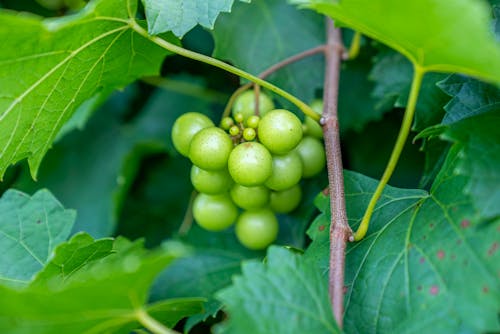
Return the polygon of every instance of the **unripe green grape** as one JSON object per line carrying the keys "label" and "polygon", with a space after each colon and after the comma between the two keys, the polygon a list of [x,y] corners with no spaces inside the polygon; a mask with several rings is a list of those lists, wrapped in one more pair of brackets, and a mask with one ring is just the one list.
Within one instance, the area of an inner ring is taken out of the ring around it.
{"label": "unripe green grape", "polygon": [[243,123],[244,119],[244,115],[241,113],[238,113],[234,114],[234,120],[238,123]]}
{"label": "unripe green grape", "polygon": [[214,126],[214,123],[206,116],[200,113],[194,112],[190,112],[184,114],[177,118],[173,125],[171,135],[174,147],[180,154],[184,156],[188,156],[189,152],[189,148],[193,137],[200,131],[205,128],[212,127]]}
{"label": "unripe green grape", "polygon": [[225,130],[229,130],[234,124],[234,120],[230,117],[224,117],[221,121],[221,125],[220,127]]}
{"label": "unripe green grape", "polygon": [[[304,122],[306,129],[306,134],[316,138],[321,139],[323,138],[323,131],[321,125],[316,121],[310,117],[306,115]],[[322,115],[323,109],[323,101],[318,99],[313,101],[310,105],[314,112],[315,111],[318,115]]]}
{"label": "unripe green grape", "polygon": [[232,136],[237,136],[240,132],[240,128],[238,126],[234,125],[232,126],[231,126],[229,130],[229,134]]}
{"label": "unripe green grape", "polygon": [[302,138],[302,124],[298,117],[289,111],[282,109],[275,109],[263,116],[258,125],[258,133],[260,142],[271,152],[275,154],[284,154],[296,147]]}
{"label": "unripe green grape", "polygon": [[233,182],[227,170],[227,169],[218,170],[214,171],[208,171],[200,168],[195,165],[193,165],[191,169],[191,181],[195,189],[199,192],[209,194],[219,194],[225,192],[229,190]]}
{"label": "unripe green grape", "polygon": [[269,201],[270,192],[269,189],[263,186],[246,187],[239,184],[234,184],[230,191],[230,194],[233,201],[237,206],[243,209],[254,209],[262,207],[266,205]]}
{"label": "unripe green grape", "polygon": [[255,139],[256,137],[256,133],[255,129],[251,128],[245,128],[243,131],[243,138],[247,141],[251,141]]}
{"label": "unripe green grape", "polygon": [[[233,106],[233,116],[240,112],[243,116],[244,121],[245,120],[252,115],[255,115],[255,94],[253,90],[249,90],[242,93],[237,97]],[[272,100],[269,96],[262,92],[260,92],[259,97],[259,113],[262,117],[264,115],[269,111],[275,108],[274,104]]]}
{"label": "unripe green grape", "polygon": [[228,165],[228,169],[231,176],[236,183],[246,186],[254,186],[261,185],[268,179],[272,172],[272,157],[268,150],[261,144],[256,142],[244,142],[235,147],[229,156]]}
{"label": "unripe green grape", "polygon": [[233,144],[228,134],[221,129],[216,127],[209,127],[211,128],[206,128],[197,133],[193,138],[190,145],[189,153],[189,157],[193,164],[205,170],[219,170],[226,167],[228,159],[233,147]]}
{"label": "unripe green grape", "polygon": [[264,249],[275,241],[277,237],[279,228],[278,220],[272,211],[268,209],[261,209],[257,210],[246,211],[241,214],[236,223],[235,230],[236,235],[241,244],[250,249],[257,250]]}
{"label": "unripe green grape", "polygon": [[267,187],[273,190],[279,191],[287,189],[298,183],[302,177],[302,162],[300,157],[295,150],[283,155],[274,155],[273,158],[272,174],[267,180],[265,184]]}
{"label": "unripe green grape", "polygon": [[321,141],[315,138],[309,136],[305,136],[302,140],[296,149],[297,152],[301,158],[303,165],[303,177],[306,178],[311,177],[316,175],[322,171],[326,164],[326,156],[324,147]]}
{"label": "unripe green grape", "polygon": [[274,212],[279,213],[288,213],[294,210],[300,203],[302,196],[301,186],[298,184],[286,190],[276,192],[271,192],[270,199],[270,207]]}
{"label": "unripe green grape", "polygon": [[250,128],[256,129],[257,128],[260,121],[260,117],[256,115],[252,115],[248,117],[246,121],[246,126]]}
{"label": "unripe green grape", "polygon": [[200,193],[198,194],[193,202],[193,216],[196,222],[203,228],[210,231],[218,231],[226,229],[234,223],[238,216],[238,209],[232,201],[227,193],[216,195],[212,195]]}

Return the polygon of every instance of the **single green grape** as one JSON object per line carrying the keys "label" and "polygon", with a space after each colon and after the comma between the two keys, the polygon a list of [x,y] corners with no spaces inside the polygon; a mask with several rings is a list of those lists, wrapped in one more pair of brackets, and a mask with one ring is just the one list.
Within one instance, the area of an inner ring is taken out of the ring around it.
{"label": "single green grape", "polygon": [[229,130],[234,124],[234,120],[230,117],[225,117],[221,120],[221,124],[220,127],[225,130]]}
{"label": "single green grape", "polygon": [[260,117],[256,115],[252,115],[248,117],[246,121],[246,126],[250,128],[256,129],[257,128],[260,121]]}
{"label": "single green grape", "polygon": [[274,213],[268,209],[260,209],[256,210],[246,211],[241,214],[236,223],[235,230],[236,235],[241,244],[250,249],[257,250],[266,248],[276,240],[278,234],[279,226],[278,221]]}
{"label": "single green grape", "polygon": [[228,169],[231,176],[236,183],[246,186],[254,186],[261,185],[268,179],[272,172],[272,157],[268,150],[261,144],[256,142],[244,142],[235,147],[230,154],[228,162]]}
{"label": "single green grape", "polygon": [[[304,120],[304,124],[306,129],[306,134],[313,137],[320,139],[324,138],[323,137],[323,131],[321,125],[316,121],[307,115]],[[313,101],[310,105],[313,110],[314,111],[318,114],[321,115],[323,111],[323,101],[318,99]]]}
{"label": "single green grape", "polygon": [[196,222],[203,228],[210,231],[218,231],[226,229],[234,223],[238,216],[238,209],[232,201],[227,193],[216,195],[212,195],[200,193],[196,197],[193,202],[193,216]]}
{"label": "single green grape", "polygon": [[287,189],[298,183],[302,177],[302,162],[300,157],[298,153],[294,150],[284,155],[274,155],[273,158],[272,174],[267,180],[265,184],[268,188],[278,191]]}
{"label": "single green grape", "polygon": [[[249,90],[242,93],[237,97],[233,106],[233,117],[240,112],[243,116],[243,120],[248,119],[251,115],[255,115],[255,94],[253,90]],[[263,116],[269,111],[275,108],[274,104],[272,100],[268,95],[263,92],[260,92],[259,97],[259,115]]]}
{"label": "single green grape", "polygon": [[256,133],[255,129],[251,128],[245,128],[243,131],[243,138],[247,141],[251,141],[255,139],[256,137]]}
{"label": "single green grape", "polygon": [[191,181],[195,189],[199,192],[209,194],[219,194],[228,191],[232,185],[233,181],[227,170],[228,169],[224,169],[212,171],[205,170],[193,165],[190,172]]}
{"label": "single green grape", "polygon": [[193,164],[205,170],[217,170],[224,169],[227,165],[228,158],[233,148],[233,144],[228,134],[221,129],[216,127],[209,127],[211,128],[206,128],[200,131],[193,137],[189,151],[189,157]]}
{"label": "single green grape", "polygon": [[238,113],[234,114],[234,120],[238,123],[243,123],[244,119],[244,115],[241,113]]}
{"label": "single green grape", "polygon": [[290,151],[297,146],[302,138],[302,124],[298,117],[289,111],[282,109],[275,109],[263,116],[258,125],[258,134],[260,142],[271,152],[275,154],[284,154]]}
{"label": "single green grape", "polygon": [[288,213],[294,210],[300,203],[302,197],[302,193],[300,185],[296,183],[296,185],[288,189],[282,191],[276,192],[271,192],[270,199],[270,207],[274,212],[279,213]]}
{"label": "single green grape", "polygon": [[194,112],[189,112],[184,114],[177,118],[173,125],[171,135],[174,147],[180,154],[187,157],[189,153],[189,147],[193,137],[202,129],[214,126],[214,123],[206,116],[200,113]]}
{"label": "single green grape", "polygon": [[296,150],[301,158],[303,165],[303,177],[306,178],[312,177],[316,175],[322,171],[326,164],[326,156],[324,147],[321,141],[315,138],[309,136],[305,136],[302,140],[298,146],[297,146]]}
{"label": "single green grape", "polygon": [[234,125],[232,126],[231,126],[229,130],[229,134],[232,136],[237,136],[240,132],[240,128],[238,126]]}
{"label": "single green grape", "polygon": [[262,207],[268,204],[269,200],[270,193],[269,189],[263,186],[246,187],[239,184],[234,184],[230,190],[230,194],[233,201],[236,205],[243,209],[254,209]]}

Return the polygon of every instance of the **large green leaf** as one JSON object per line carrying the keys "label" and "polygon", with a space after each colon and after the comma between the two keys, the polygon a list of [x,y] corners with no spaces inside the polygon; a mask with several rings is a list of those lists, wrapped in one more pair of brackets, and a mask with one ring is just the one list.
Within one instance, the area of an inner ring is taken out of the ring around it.
{"label": "large green leaf", "polygon": [[49,259],[56,246],[67,239],[73,226],[75,218],[75,211],[65,209],[48,190],[40,190],[31,197],[21,192],[9,189],[0,199],[0,252],[2,252],[2,261],[0,261],[0,284],[15,286],[27,285],[35,273],[42,269]]}
{"label": "large green leaf", "polygon": [[[198,24],[206,28],[212,29],[215,21],[221,12],[230,12],[233,4],[234,0],[142,0],[145,8],[148,25],[148,29],[151,34],[156,34],[171,31],[177,36],[181,37]],[[250,2],[250,0],[239,0],[245,2]]]}
{"label": "large green leaf", "polygon": [[305,260],[303,256],[295,254],[288,250],[274,246],[269,249],[265,264],[255,260],[244,262],[242,266],[242,276],[236,276],[233,280],[233,285],[218,293],[218,298],[224,303],[226,311],[229,315],[229,321],[223,325],[220,332],[227,333],[249,334],[288,333],[336,333],[340,332],[335,322],[328,299],[328,287],[313,263]]}
{"label": "large green leaf", "polygon": [[3,51],[0,55],[0,86],[2,90],[0,97],[0,178],[9,165],[27,157],[32,175],[36,178],[37,171],[43,157],[51,145],[62,126],[82,103],[104,89],[122,87],[143,75],[157,74],[166,52],[148,40],[133,31],[127,20],[135,15],[135,1],[96,0],[92,2],[81,12],[73,16],[54,19],[45,19],[4,11],[0,12],[0,37]]}
{"label": "large green leaf", "polygon": [[[378,204],[367,235],[361,242],[349,245],[346,260],[346,276],[345,331],[351,333],[410,332],[421,330],[443,333],[474,332],[499,332],[498,313],[500,309],[500,287],[498,276],[500,269],[500,257],[498,235],[500,221],[481,222],[468,197],[463,191],[468,178],[454,173],[458,161],[457,150],[453,149],[449,154],[445,165],[435,181],[429,195],[422,191],[387,188]],[[352,226],[356,227],[378,182],[355,173],[346,173],[346,193],[348,216]],[[310,234],[314,240],[305,255],[316,260],[322,272],[328,272],[328,249],[329,211],[327,197],[318,198],[320,209],[324,212],[311,227]]]}
{"label": "large green leaf", "polygon": [[484,1],[456,0],[452,1],[430,0],[344,0],[340,1],[322,0],[292,0],[291,2],[315,9],[350,27],[395,49],[416,64],[428,71],[449,72],[457,72],[472,75],[491,81],[500,82],[500,44],[495,39],[492,31],[489,6]]}
{"label": "large green leaf", "polygon": [[[43,284],[35,284],[19,291],[0,286],[2,297],[0,301],[0,331],[7,333],[88,333],[128,333],[135,328],[142,327],[138,322],[138,310],[148,311],[168,326],[172,326],[181,318],[201,311],[201,300],[196,298],[165,301],[145,306],[149,288],[155,276],[167,265],[182,254],[181,250],[163,248],[151,251],[145,250],[140,242],[132,243],[123,239],[116,239],[113,250],[114,254],[91,262],[86,261],[70,275],[64,276],[57,274]],[[87,250],[81,248],[81,252],[61,254],[59,260],[70,264],[73,260],[64,256],[74,257],[81,255],[88,255]]]}
{"label": "large green leaf", "polygon": [[[287,4],[285,0],[253,0],[251,4],[235,3],[232,13],[221,15],[215,26],[214,33],[215,44],[214,57],[229,61],[236,66],[254,74],[258,74],[273,65],[291,56],[324,43],[324,21],[322,17],[311,12],[297,11],[294,7]],[[323,86],[323,62],[321,56],[318,55],[287,66],[268,78],[270,81],[307,102],[312,100],[315,96],[315,91]]]}

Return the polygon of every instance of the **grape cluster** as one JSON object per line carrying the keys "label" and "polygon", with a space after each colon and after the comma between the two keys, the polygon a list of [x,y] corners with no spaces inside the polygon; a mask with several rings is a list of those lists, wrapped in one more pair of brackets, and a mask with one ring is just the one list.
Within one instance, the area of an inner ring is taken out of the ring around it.
{"label": "grape cluster", "polygon": [[259,94],[259,116],[255,114],[254,91],[247,91],[240,95],[233,105],[232,116],[223,118],[218,128],[206,115],[194,112],[184,114],[177,119],[172,130],[173,144],[179,153],[189,158],[193,164],[191,171],[191,182],[198,193],[193,203],[193,215],[196,222],[206,230],[215,231],[223,230],[235,224],[235,232],[238,240],[249,249],[263,249],[275,241],[278,233],[278,220],[275,213],[288,213],[295,209],[301,201],[302,192],[299,182],[302,178],[312,177],[317,174],[324,168],[326,159],[322,141],[322,129],[315,120],[305,117],[304,125],[297,116],[291,112],[283,109],[276,109],[272,100],[264,93]]}

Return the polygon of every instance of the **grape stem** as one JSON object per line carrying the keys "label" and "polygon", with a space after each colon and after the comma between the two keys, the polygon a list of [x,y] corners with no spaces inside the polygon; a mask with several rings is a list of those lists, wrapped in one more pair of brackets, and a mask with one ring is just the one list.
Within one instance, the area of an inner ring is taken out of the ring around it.
{"label": "grape stem", "polygon": [[[322,45],[306,50],[283,60],[273,65],[258,75],[259,79],[265,79],[270,75],[283,68],[293,63],[316,54],[325,52],[326,47],[325,45]],[[254,85],[257,87],[259,85],[252,82],[244,85],[238,88],[232,95],[226,105],[222,118],[229,115],[234,102],[239,95],[250,88]],[[256,106],[258,105],[257,96],[256,97]],[[319,120],[316,116],[315,120]]]}
{"label": "grape stem", "polygon": [[332,20],[327,17],[327,40],[325,56],[326,62],[324,90],[324,108],[321,120],[324,135],[327,163],[329,186],[331,221],[329,234],[330,242],[329,275],[329,295],[334,317],[341,329],[343,324],[344,302],[345,251],[347,242],[353,240],[352,231],[348,223],[345,205],[343,170],[340,142],[338,115],[338,100],[340,68],[344,52],[342,44],[341,32],[339,28],[335,28]]}
{"label": "grape stem", "polygon": [[370,220],[375,208],[377,202],[380,197],[385,186],[388,182],[393,173],[405,144],[409,134],[415,111],[419,93],[421,86],[425,70],[417,65],[414,65],[414,73],[409,97],[403,120],[396,142],[385,170],[381,179],[374,193],[371,198],[361,222],[354,236],[355,240],[358,241],[362,239],[366,234],[369,226]]}
{"label": "grape stem", "polygon": [[150,34],[132,18],[128,20],[128,21],[131,28],[140,35],[161,47],[173,53],[217,67],[253,82],[283,97],[295,105],[305,114],[318,121],[320,116],[316,113],[305,103],[291,94],[272,84],[258,77],[231,65],[217,59],[201,54],[189,50],[169,42],[157,36],[148,35]]}

